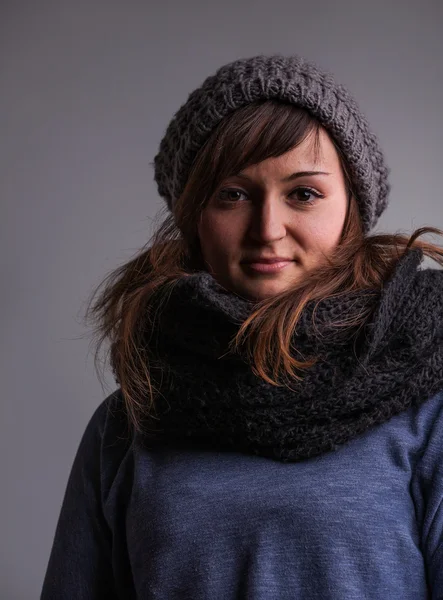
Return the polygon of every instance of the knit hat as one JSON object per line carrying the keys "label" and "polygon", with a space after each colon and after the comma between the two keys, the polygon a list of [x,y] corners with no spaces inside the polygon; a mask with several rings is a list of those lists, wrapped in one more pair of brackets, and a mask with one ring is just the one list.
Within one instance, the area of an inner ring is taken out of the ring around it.
{"label": "knit hat", "polygon": [[387,205],[390,187],[388,176],[390,169],[386,166],[383,154],[377,140],[355,100],[344,86],[336,81],[330,73],[320,69],[317,65],[297,55],[287,56],[277,55],[261,55],[236,60],[221,67],[214,74],[207,77],[199,88],[190,93],[187,100],[174,115],[159,146],[159,150],[154,159],[155,178],[160,196],[165,199],[171,211],[184,189],[194,160],[202,146],[222,119],[236,110],[250,103],[272,99],[306,108],[321,124],[335,141],[347,160],[365,233],[372,229]]}

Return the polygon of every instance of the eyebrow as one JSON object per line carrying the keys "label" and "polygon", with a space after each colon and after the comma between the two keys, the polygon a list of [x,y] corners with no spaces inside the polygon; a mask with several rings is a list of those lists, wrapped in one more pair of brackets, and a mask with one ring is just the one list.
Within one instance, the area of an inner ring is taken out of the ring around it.
{"label": "eyebrow", "polygon": [[[298,171],[300,172],[295,172],[287,176],[280,180],[283,183],[295,180],[296,179],[307,176],[322,175],[331,175],[331,173],[320,171]],[[239,173],[235,176],[246,179],[251,180],[251,178],[245,174]]]}

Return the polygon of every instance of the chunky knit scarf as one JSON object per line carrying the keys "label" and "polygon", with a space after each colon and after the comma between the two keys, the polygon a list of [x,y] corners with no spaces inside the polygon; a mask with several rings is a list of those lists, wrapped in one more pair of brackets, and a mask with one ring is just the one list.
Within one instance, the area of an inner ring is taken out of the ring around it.
{"label": "chunky knit scarf", "polygon": [[[354,293],[320,302],[313,321],[314,300],[306,306],[294,334],[294,346],[304,357],[321,356],[321,360],[302,375],[302,381],[291,381],[290,388],[273,386],[254,374],[244,355],[228,353],[228,344],[251,309],[252,304],[220,286],[210,274],[203,272],[180,278],[159,313],[154,335],[151,330],[147,344],[156,351],[151,353],[151,372],[160,392],[156,400],[155,417],[146,422],[147,440],[208,446],[222,450],[232,450],[269,457],[282,461],[299,461],[332,451],[368,430],[410,407],[420,405],[443,388],[443,271],[438,269],[419,269],[424,254],[418,248],[404,253],[382,290]],[[357,332],[333,324],[363,310],[370,315],[366,325]]]}

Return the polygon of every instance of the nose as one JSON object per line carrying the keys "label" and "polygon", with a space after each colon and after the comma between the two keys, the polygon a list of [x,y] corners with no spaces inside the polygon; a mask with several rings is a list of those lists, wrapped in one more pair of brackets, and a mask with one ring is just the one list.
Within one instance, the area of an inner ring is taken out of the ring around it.
{"label": "nose", "polygon": [[249,232],[251,238],[260,243],[271,243],[279,240],[285,237],[286,233],[285,214],[284,207],[281,206],[278,198],[269,195],[260,202],[254,203]]}

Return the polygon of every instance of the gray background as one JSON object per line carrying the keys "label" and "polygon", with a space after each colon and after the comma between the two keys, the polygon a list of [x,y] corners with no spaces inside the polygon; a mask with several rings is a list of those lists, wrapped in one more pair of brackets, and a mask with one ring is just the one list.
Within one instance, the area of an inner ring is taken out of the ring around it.
{"label": "gray background", "polygon": [[36,598],[39,594],[67,478],[82,431],[96,406],[115,388],[108,372],[106,389],[102,389],[93,369],[89,340],[80,320],[86,297],[107,272],[124,262],[150,237],[153,215],[161,206],[150,165],[168,121],[193,89],[220,65],[239,57],[271,52],[300,53],[329,69],[352,90],[380,140],[391,169],[391,203],[376,230],[407,232],[424,224],[443,227],[442,172],[443,41],[441,0],[310,1],[302,3],[291,0],[217,2],[165,0],[159,2],[92,0],[22,2],[3,0],[0,5],[0,82],[1,318],[1,477],[0,512],[1,518],[0,599],[11,600]]}

